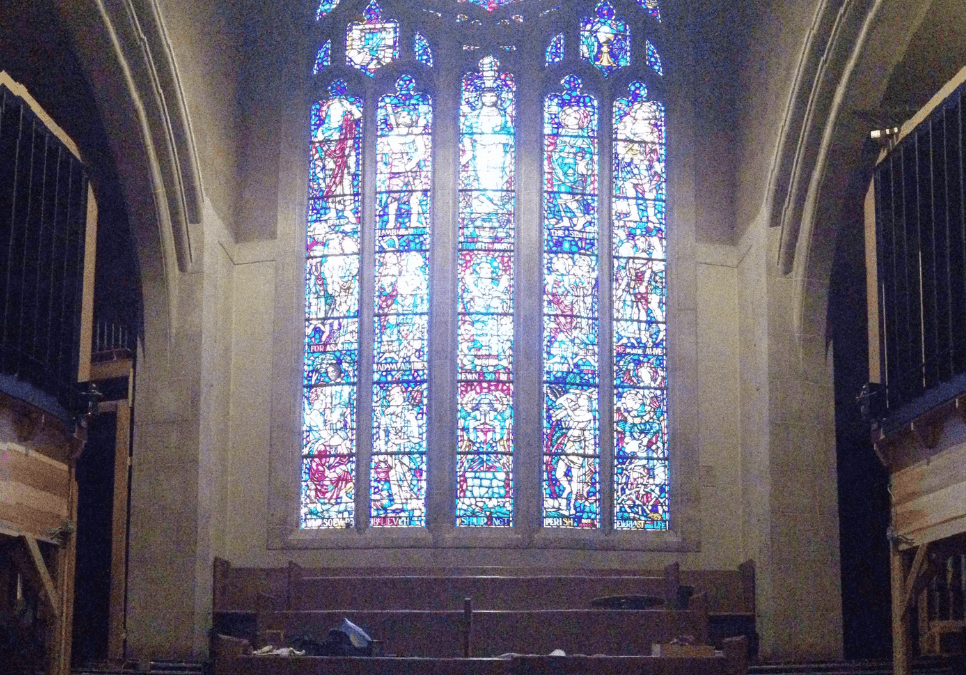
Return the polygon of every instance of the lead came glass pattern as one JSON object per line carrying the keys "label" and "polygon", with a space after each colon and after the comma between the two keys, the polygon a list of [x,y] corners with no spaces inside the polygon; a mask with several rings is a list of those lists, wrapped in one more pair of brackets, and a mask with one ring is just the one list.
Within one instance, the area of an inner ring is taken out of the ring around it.
{"label": "lead came glass pattern", "polygon": [[564,35],[561,33],[554,37],[551,41],[546,51],[546,66],[563,61],[564,56]]}
{"label": "lead came glass pattern", "polygon": [[458,0],[461,2],[467,2],[485,8],[488,12],[492,12],[501,7],[509,5],[519,1],[520,0]]}
{"label": "lead came glass pattern", "polygon": [[606,0],[596,6],[596,16],[581,19],[580,44],[581,56],[603,72],[606,77],[618,69],[630,65],[631,51],[631,36],[627,24],[615,16],[614,8]]}
{"label": "lead came glass pattern", "polygon": [[665,114],[663,104],[648,99],[647,87],[637,81],[630,86],[630,97],[617,99],[614,104],[613,272],[615,449],[615,529],[667,530],[669,526],[668,503],[666,297],[666,241]]}
{"label": "lead came glass pattern", "polygon": [[639,5],[658,21],[661,22],[661,17],[660,6],[658,0],[637,0]]}
{"label": "lead came glass pattern", "polygon": [[563,93],[547,95],[544,102],[544,405],[543,438],[544,443],[543,520],[544,527],[573,528],[594,528],[599,526],[599,447],[598,268],[599,238],[597,208],[598,172],[598,107],[596,99],[581,92],[581,80],[574,75],[563,79]]}
{"label": "lead came glass pattern", "polygon": [[303,375],[303,438],[300,524],[302,528],[348,528],[354,524],[354,501],[356,426],[356,384],[358,380],[360,234],[359,230],[363,99],[347,94],[344,80],[332,83],[328,98],[311,106],[311,150],[307,227],[305,355]]}
{"label": "lead came glass pattern", "polygon": [[396,82],[396,91],[379,98],[377,117],[375,247],[373,433],[370,494],[370,521],[372,526],[425,527],[427,383],[432,105],[428,94],[415,92],[415,80],[406,74]]}
{"label": "lead came glass pattern", "polygon": [[313,74],[316,74],[326,67],[331,66],[331,40],[324,43],[318,52],[313,71]]}
{"label": "lead came glass pattern", "polygon": [[490,56],[480,61],[479,70],[463,77],[460,110],[460,133],[457,366],[458,370],[458,437],[456,521],[458,526],[512,526],[513,497],[512,432],[513,418],[513,264],[515,204],[515,148],[514,144],[515,86],[512,74],[499,72],[499,62]]}
{"label": "lead came glass pattern", "polygon": [[381,7],[373,0],[365,9],[362,22],[350,23],[347,29],[346,54],[346,64],[358,69],[370,77],[381,67],[395,61],[399,55],[399,24],[394,21],[383,21]]}
{"label": "lead came glass pattern", "polygon": [[646,47],[647,61],[649,66],[657,72],[657,74],[663,76],[663,69],[661,59],[655,46],[649,41],[646,41]]}
{"label": "lead came glass pattern", "polygon": [[431,48],[426,38],[418,31],[414,35],[414,53],[417,60],[427,66],[432,67],[433,65],[433,57]]}
{"label": "lead came glass pattern", "polygon": [[321,0],[316,13],[316,21],[320,20],[335,9],[341,0]]}

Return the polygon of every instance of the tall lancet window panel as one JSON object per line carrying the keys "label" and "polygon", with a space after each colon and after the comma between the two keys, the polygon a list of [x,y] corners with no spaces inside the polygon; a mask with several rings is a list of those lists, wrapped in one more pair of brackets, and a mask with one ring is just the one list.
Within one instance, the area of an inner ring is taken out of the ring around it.
{"label": "tall lancet window panel", "polygon": [[479,70],[463,77],[460,107],[458,277],[458,435],[456,525],[511,527],[513,507],[513,292],[515,221],[515,83],[512,74],[499,71],[500,62],[489,56],[480,61]]}
{"label": "tall lancet window panel", "polygon": [[430,244],[432,103],[428,94],[417,92],[415,80],[406,74],[396,82],[396,92],[380,97],[377,112],[375,267],[373,438],[370,486],[371,504],[370,522],[373,527],[388,526],[414,527],[426,525],[427,378]]}
{"label": "tall lancet window panel", "polygon": [[613,272],[615,447],[615,528],[622,530],[665,530],[669,528],[668,503],[666,289],[667,248],[666,243],[665,110],[661,103],[649,99],[646,87],[637,81],[630,86],[630,95],[614,102],[614,189],[612,206]]}
{"label": "tall lancet window panel", "polygon": [[598,105],[595,98],[582,92],[580,78],[570,75],[562,82],[563,92],[547,95],[544,101],[544,345],[544,435],[543,526],[559,528],[597,528],[600,523],[599,446],[599,237],[598,214]]}
{"label": "tall lancet window panel", "polygon": [[358,377],[361,178],[363,100],[346,92],[346,83],[340,80],[330,85],[329,96],[311,107],[311,145],[306,249],[305,333],[302,476],[300,527],[304,528],[348,528],[354,525],[354,498],[356,430],[356,393]]}

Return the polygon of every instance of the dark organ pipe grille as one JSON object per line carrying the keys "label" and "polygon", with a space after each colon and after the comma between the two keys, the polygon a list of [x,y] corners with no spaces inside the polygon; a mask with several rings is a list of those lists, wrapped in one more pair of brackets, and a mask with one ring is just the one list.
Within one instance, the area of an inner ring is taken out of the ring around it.
{"label": "dark organ pipe grille", "polygon": [[53,135],[22,99],[0,86],[0,320],[0,372],[56,397],[59,403],[69,410],[75,407],[79,348],[87,206],[88,179],[79,160]]}
{"label": "dark organ pipe grille", "polygon": [[902,424],[929,408],[966,391],[966,194],[964,187],[966,153],[963,104],[964,90],[962,86],[901,141],[874,170],[879,287],[881,372],[885,387],[884,408],[879,410],[889,427]]}

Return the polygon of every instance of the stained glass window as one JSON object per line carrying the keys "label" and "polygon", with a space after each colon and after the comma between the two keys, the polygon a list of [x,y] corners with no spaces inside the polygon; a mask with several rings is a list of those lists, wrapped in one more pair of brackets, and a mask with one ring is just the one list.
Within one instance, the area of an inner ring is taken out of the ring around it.
{"label": "stained glass window", "polygon": [[371,525],[376,526],[425,526],[427,373],[428,340],[432,104],[429,95],[416,92],[413,77],[402,76],[396,84],[396,92],[380,97],[377,113],[376,191],[373,428],[371,479]]}
{"label": "stained glass window", "polygon": [[[665,111],[632,69],[631,23],[638,61],[662,76],[659,0],[581,2],[575,20],[569,6],[516,0],[451,0],[445,13],[421,6],[392,18],[375,0],[312,0],[317,16],[313,86],[327,85],[311,109],[311,155],[307,219],[300,512],[300,528],[311,529],[426,527],[445,512],[440,500],[427,501],[428,484],[435,481],[441,497],[454,476],[431,476],[433,466],[455,471],[455,525],[459,528],[511,528],[530,533],[537,514],[520,512],[516,489],[539,490],[540,526],[549,530],[668,530],[670,520],[667,398]],[[609,78],[614,97],[597,99],[574,74],[531,97],[517,98],[517,87],[544,87],[531,58],[558,69],[578,56]],[[516,201],[516,133],[542,143],[541,198]],[[424,73],[435,64],[431,38],[479,62],[453,86]],[[433,104],[449,111],[459,104],[459,136],[433,149]],[[443,169],[434,182],[457,187],[455,214],[443,199],[434,214],[433,169]],[[539,377],[540,396],[521,402],[515,375]],[[516,331],[532,309],[541,318],[522,332],[539,337],[517,350]],[[344,45],[346,66],[364,73],[329,82]],[[408,46],[419,66],[378,70],[400,59]],[[519,27],[542,23],[555,28],[541,35]],[[429,425],[430,401],[443,424]],[[608,77],[623,67],[626,77]]]}
{"label": "stained glass window", "polygon": [[543,435],[544,439],[543,522],[546,527],[591,528],[599,526],[599,419],[598,402],[599,370],[598,326],[599,298],[599,234],[597,210],[598,168],[598,103],[593,97],[581,92],[581,80],[573,75],[563,79],[563,93],[547,95],[544,101],[544,403]]}
{"label": "stained glass window", "polygon": [[546,64],[549,65],[563,61],[564,55],[564,35],[561,33],[554,37],[551,41],[546,52]]}
{"label": "stained glass window", "polygon": [[433,65],[433,57],[431,48],[427,40],[419,31],[414,34],[414,53],[417,60],[427,66],[432,67]]}
{"label": "stained glass window", "polygon": [[663,69],[661,59],[654,45],[649,41],[647,41],[646,45],[648,65],[658,73],[658,74],[663,76]]}
{"label": "stained glass window", "polygon": [[649,99],[646,87],[638,81],[630,85],[630,97],[617,99],[614,105],[613,264],[615,451],[615,528],[668,530],[667,378],[666,361],[666,239],[665,116],[663,104]]}
{"label": "stained glass window", "polygon": [[460,134],[457,363],[458,373],[458,435],[456,521],[459,526],[512,526],[513,326],[513,263],[515,216],[515,158],[514,135],[515,111],[515,84],[511,73],[500,73],[498,60],[488,56],[479,62],[479,70],[463,77],[460,110]]}
{"label": "stained glass window", "polygon": [[321,0],[316,13],[316,21],[318,21],[336,8],[340,1],[341,0]]}
{"label": "stained glass window", "polygon": [[332,84],[327,98],[311,106],[311,155],[307,225],[303,423],[301,526],[305,528],[348,528],[354,524],[354,498],[356,427],[356,383],[358,378],[361,158],[363,99],[347,94],[346,83],[340,80]]}
{"label": "stained glass window", "polygon": [[639,5],[647,11],[652,16],[659,21],[661,21],[661,15],[659,1],[657,0],[637,0]]}
{"label": "stained glass window", "polygon": [[467,2],[485,8],[488,12],[492,12],[500,7],[512,4],[520,0],[458,0],[461,2]]}
{"label": "stained glass window", "polygon": [[602,71],[605,76],[630,64],[631,52],[631,36],[627,24],[616,17],[614,8],[605,0],[596,6],[596,16],[581,19],[580,44],[581,56]]}
{"label": "stained glass window", "polygon": [[319,50],[316,59],[313,71],[314,74],[316,74],[326,67],[331,66],[331,40],[325,42]]}
{"label": "stained glass window", "polygon": [[363,13],[364,21],[349,24],[347,31],[346,48],[346,64],[358,69],[371,77],[381,67],[396,60],[399,52],[398,38],[399,34],[399,24],[394,21],[383,21],[381,8],[376,1],[372,0]]}

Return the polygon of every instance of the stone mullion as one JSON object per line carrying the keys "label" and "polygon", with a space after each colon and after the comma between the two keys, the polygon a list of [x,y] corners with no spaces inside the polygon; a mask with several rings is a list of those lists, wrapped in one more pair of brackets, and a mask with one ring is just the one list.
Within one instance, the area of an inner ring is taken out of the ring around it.
{"label": "stone mullion", "polygon": [[434,99],[432,228],[429,359],[429,413],[427,476],[427,511],[428,525],[435,536],[452,533],[455,527],[457,420],[457,366],[456,362],[458,243],[458,209],[459,91],[461,74],[454,56],[461,49],[451,32],[435,36],[434,57],[436,63],[436,89]]}
{"label": "stone mullion", "polygon": [[518,76],[517,90],[516,169],[517,189],[515,271],[514,396],[514,479],[515,501],[514,521],[520,534],[533,535],[540,528],[542,503],[542,412],[543,408],[542,327],[542,173],[541,150],[542,108],[540,80],[541,64],[531,59]]}
{"label": "stone mullion", "polygon": [[359,352],[359,376],[357,394],[357,431],[356,526],[361,531],[368,529],[370,521],[370,469],[372,450],[373,416],[374,298],[375,248],[374,235],[375,225],[376,127],[377,98],[371,86],[365,92],[363,123],[362,199],[360,219],[361,259],[360,269]]}
{"label": "stone mullion", "polygon": [[609,96],[600,96],[599,141],[599,173],[598,196],[599,240],[598,244],[599,266],[599,365],[600,473],[599,477],[600,515],[600,527],[605,532],[613,531],[614,497],[614,409],[613,288],[612,198],[613,192],[613,99]]}

